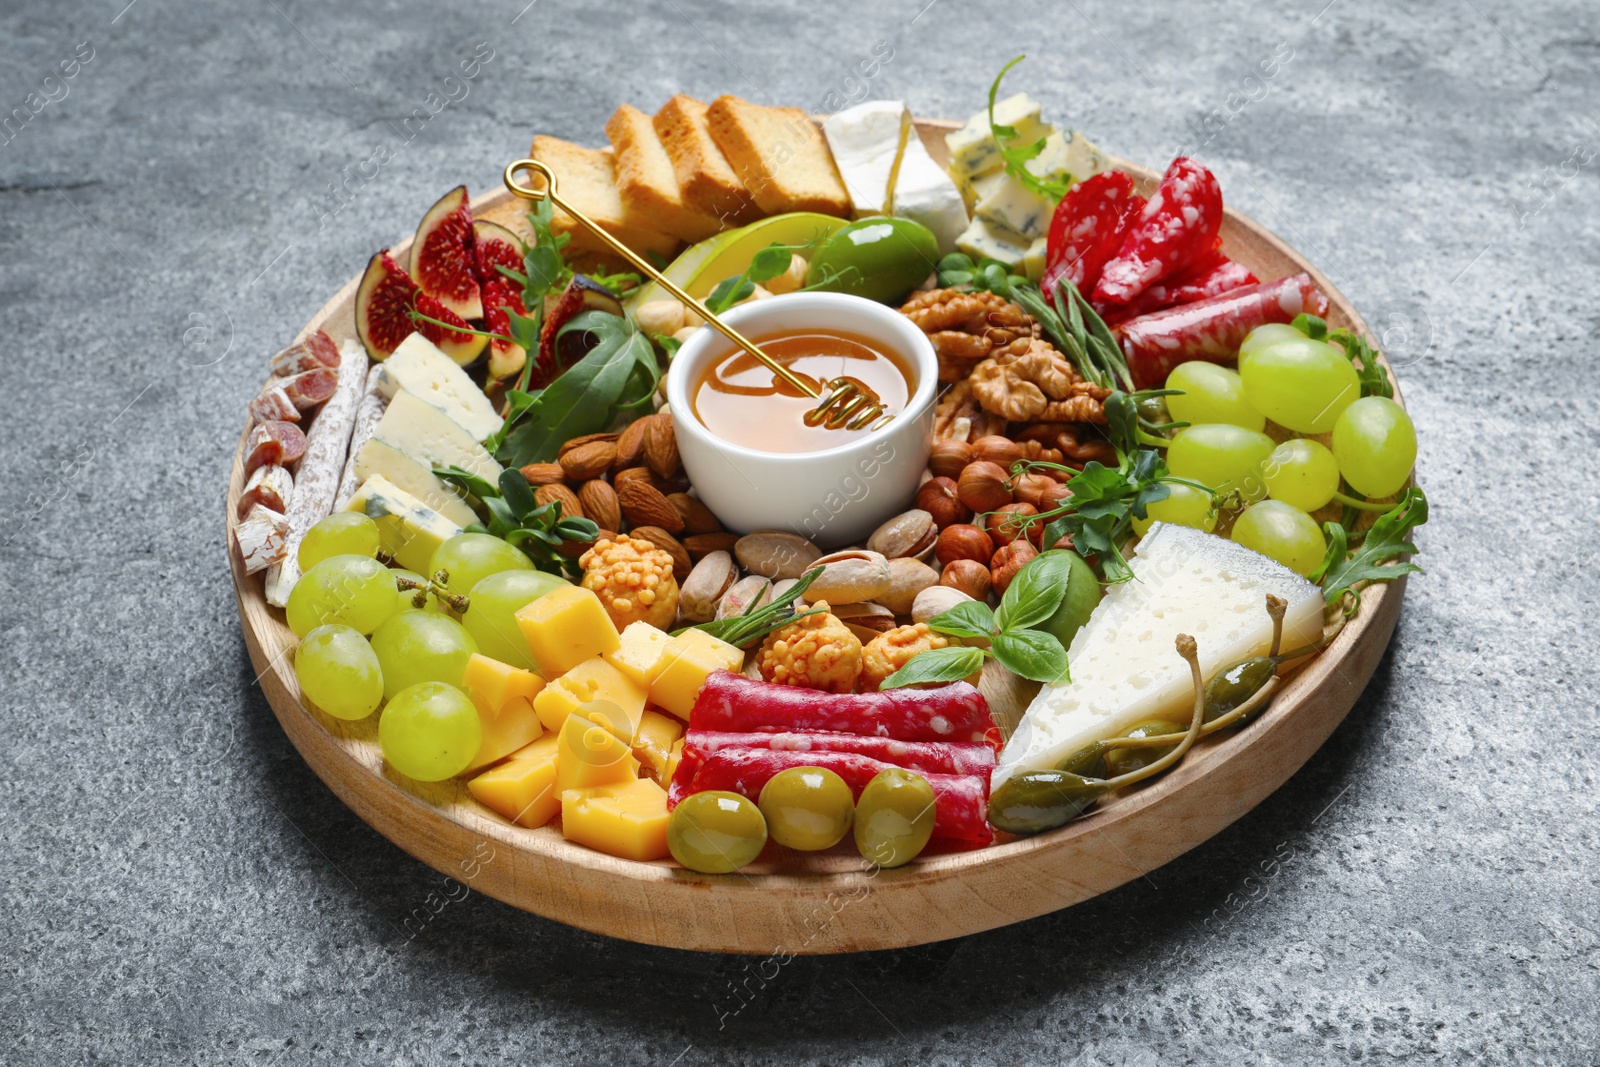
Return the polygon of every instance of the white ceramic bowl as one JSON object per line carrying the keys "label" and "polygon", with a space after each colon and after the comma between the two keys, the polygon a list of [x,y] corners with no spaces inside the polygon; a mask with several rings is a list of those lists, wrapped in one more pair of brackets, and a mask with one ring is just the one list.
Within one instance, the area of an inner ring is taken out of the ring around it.
{"label": "white ceramic bowl", "polygon": [[760,530],[785,530],[802,535],[825,549],[860,542],[886,519],[910,507],[929,454],[937,388],[937,359],[929,338],[898,310],[857,296],[816,292],[787,294],[751,302],[723,314],[723,320],[751,339],[787,330],[830,328],[868,338],[904,359],[913,376],[910,403],[882,429],[830,450],[788,454],[755,451],[714,437],[694,415],[688,391],[712,358],[727,351],[730,343],[712,328],[701,328],[677,353],[668,372],[667,391],[681,459],[698,496],[732,531],[744,533]]}

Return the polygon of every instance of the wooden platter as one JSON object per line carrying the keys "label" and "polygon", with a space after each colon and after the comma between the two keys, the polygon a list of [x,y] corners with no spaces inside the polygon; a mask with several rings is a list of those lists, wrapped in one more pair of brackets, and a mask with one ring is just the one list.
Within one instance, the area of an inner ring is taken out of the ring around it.
{"label": "wooden platter", "polygon": [[[1204,740],[1175,770],[1060,830],[967,853],[927,857],[900,869],[868,873],[851,849],[805,855],[771,847],[760,861],[736,875],[703,876],[672,865],[621,860],[565,841],[556,827],[518,828],[478,805],[458,780],[426,785],[396,775],[380,759],[376,715],[354,724],[303,707],[290,656],[295,640],[281,613],[265,604],[260,576],[247,576],[230,550],[236,596],[246,643],[264,692],[286,734],[315,773],[370,826],[417,858],[465,885],[517,907],[589,931],[672,948],[754,954],[826,954],[917,945],[991,929],[1070,906],[1152,871],[1223,830],[1283,784],[1331,734],[1355,703],[1386,649],[1404,597],[1405,579],[1367,588],[1357,617],[1325,652],[1293,676],[1262,718],[1246,728]],[[1330,299],[1330,326],[1367,330],[1354,308],[1316,268],[1256,222],[1230,209],[1222,228],[1225,253],[1268,280],[1306,270]],[[338,342],[353,336],[354,277],[305,325],[302,335],[321,328]],[[236,504],[244,483],[242,433],[228,485],[226,543],[231,545]],[[504,218],[523,209],[502,189],[473,202],[477,217]],[[998,719],[1015,720],[1032,692],[988,691]],[[956,124],[919,119],[918,130],[938,161],[946,158],[942,136]],[[1148,194],[1160,176],[1147,169],[1118,160]]]}

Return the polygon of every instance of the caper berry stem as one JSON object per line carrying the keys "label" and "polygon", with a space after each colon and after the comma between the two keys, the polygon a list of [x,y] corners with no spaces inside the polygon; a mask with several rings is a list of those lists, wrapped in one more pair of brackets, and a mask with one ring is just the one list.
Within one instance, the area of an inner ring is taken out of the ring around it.
{"label": "caper berry stem", "polygon": [[1286,601],[1272,594],[1266,594],[1266,609],[1272,620],[1273,628],[1273,634],[1271,643],[1268,653],[1269,657],[1276,657],[1280,651],[1283,632],[1283,623],[1288,605]]}
{"label": "caper berry stem", "polygon": [[[1180,760],[1200,735],[1204,722],[1204,680],[1201,673],[1195,639],[1189,634],[1178,634],[1175,641],[1176,651],[1189,663],[1195,692],[1195,705],[1189,730],[1182,735],[1175,748],[1165,756],[1142,768],[1105,780],[1106,790],[1123,788],[1164,772]],[[1167,744],[1171,743],[1172,735],[1168,735]]]}

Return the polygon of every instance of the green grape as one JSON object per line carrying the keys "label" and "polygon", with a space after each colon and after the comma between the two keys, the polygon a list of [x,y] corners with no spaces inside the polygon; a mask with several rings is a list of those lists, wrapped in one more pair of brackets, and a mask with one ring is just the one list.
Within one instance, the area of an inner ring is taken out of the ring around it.
{"label": "green grape", "polygon": [[430,576],[443,569],[448,572],[447,590],[453,594],[467,595],[477,582],[490,575],[508,571],[528,571],[533,569],[533,563],[525,553],[500,538],[484,533],[463,533],[450,538],[437,548],[429,563],[428,572]]}
{"label": "green grape", "polygon": [[1328,433],[1343,410],[1360,397],[1360,383],[1355,369],[1340,347],[1301,336],[1298,341],[1289,340],[1257,349],[1239,371],[1249,405],[1282,426],[1301,434]]}
{"label": "green grape", "polygon": [[1288,341],[1302,341],[1307,339],[1305,334],[1288,324],[1273,323],[1260,326],[1251,331],[1242,343],[1237,358],[1237,365],[1241,373],[1249,360],[1260,350]]}
{"label": "green grape", "polygon": [[1293,439],[1278,446],[1270,456],[1263,472],[1269,497],[1306,512],[1315,511],[1330,502],[1339,485],[1340,471],[1334,456],[1325,446],[1313,440]]}
{"label": "green grape", "polygon": [[1332,450],[1340,471],[1351,487],[1369,498],[1386,497],[1398,491],[1405,484],[1415,462],[1417,446],[1413,422],[1404,409],[1391,399],[1370,395],[1358,400],[1347,408],[1333,427]]}
{"label": "green grape", "polygon": [[1241,377],[1234,370],[1203,361],[1190,361],[1176,366],[1167,379],[1166,388],[1182,390],[1183,394],[1165,397],[1167,410],[1173,420],[1195,424],[1221,423],[1239,426],[1252,431],[1262,431],[1266,418],[1247,403]]}
{"label": "green grape", "polygon": [[359,555],[336,555],[317,563],[300,578],[292,588],[286,608],[287,623],[297,636],[303,637],[313,629],[327,623],[346,624],[364,634],[373,633],[396,609],[395,588],[387,568],[373,558]]}
{"label": "green grape", "polygon": [[1167,464],[1172,474],[1210,486],[1215,490],[1238,489],[1250,500],[1260,499],[1266,491],[1261,475],[1261,468],[1275,447],[1274,441],[1263,433],[1228,424],[1201,424],[1181,430],[1167,451]]}
{"label": "green grape", "polygon": [[308,530],[298,549],[297,560],[302,571],[308,571],[319,562],[336,555],[351,554],[375,558],[380,545],[380,537],[376,523],[369,517],[358,512],[340,511],[331,514],[319,521]]}
{"label": "green grape", "polygon": [[1212,509],[1210,496],[1192,487],[1181,484],[1168,484],[1170,496],[1147,506],[1148,517],[1144,519],[1132,518],[1134,532],[1142,536],[1154,522],[1160,521],[1210,532],[1216,524],[1216,516]]}
{"label": "green grape", "polygon": [[455,686],[434,680],[405,687],[390,698],[379,721],[379,740],[384,759],[399,772],[416,780],[428,782],[444,780],[464,771],[476,755],[482,740],[482,727],[478,712],[470,699]]}
{"label": "green grape", "polygon": [[535,570],[513,570],[490,575],[478,581],[469,593],[469,606],[461,621],[482,654],[523,669],[536,671],[537,667],[529,653],[527,642],[514,616],[523,607],[554,589],[569,584],[558,576]]}
{"label": "green grape", "polygon": [[459,686],[469,657],[478,650],[475,641],[460,623],[446,615],[423,611],[408,610],[396,614],[373,633],[371,643],[382,669],[385,697],[391,700],[403,689],[422,682],[441,682]]}
{"label": "green grape", "polygon": [[[398,610],[420,610],[436,612],[443,612],[447,609],[440,605],[436,595],[430,591],[426,592],[424,608],[418,609],[414,599],[419,589],[401,589],[397,587],[397,596]],[[412,571],[396,568],[389,572],[397,579],[403,577],[412,581],[425,582],[424,577]]]}
{"label": "green grape", "polygon": [[366,639],[356,629],[340,624],[328,624],[312,629],[300,642],[294,650],[294,668],[303,693],[314,705],[333,717],[345,720],[360,720],[375,711],[383,697],[383,682],[379,661]]}
{"label": "green grape", "polygon": [[1326,543],[1322,532],[1314,520],[1304,512],[1278,500],[1264,500],[1247,508],[1234,523],[1231,537],[1235,542],[1269,557],[1302,575],[1307,575],[1320,566],[1326,551]]}

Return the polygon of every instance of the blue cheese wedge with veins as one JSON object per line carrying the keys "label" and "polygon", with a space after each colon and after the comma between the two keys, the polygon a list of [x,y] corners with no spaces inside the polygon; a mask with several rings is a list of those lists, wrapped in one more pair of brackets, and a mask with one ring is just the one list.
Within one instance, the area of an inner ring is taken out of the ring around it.
{"label": "blue cheese wedge with veins", "polygon": [[[951,155],[950,174],[957,179],[969,179],[999,169],[1003,162],[991,126],[988,109],[986,108],[969,118],[962,127],[946,136],[946,143]],[[994,124],[1016,128],[1016,140],[1008,142],[1019,146],[1031,144],[1052,132],[1052,127],[1042,121],[1040,104],[1025,93],[1019,93],[995,103]]]}
{"label": "blue cheese wedge with veins", "polygon": [[1130,561],[1134,579],[1111,587],[1072,641],[1068,653],[1071,681],[1042,688],[1003,750],[991,780],[994,790],[1019,771],[1053,768],[1078,750],[1100,739],[1120,735],[1144,719],[1189,720],[1194,698],[1190,669],[1173,647],[1177,634],[1189,634],[1196,640],[1202,673],[1208,681],[1218,670],[1248,656],[1265,654],[1271,645],[1272,625],[1264,604],[1267,593],[1286,600],[1283,648],[1299,648],[1316,640],[1322,633],[1323,599],[1319,587],[1274,561],[1232,541],[1194,529],[1159,522],[1152,525]]}
{"label": "blue cheese wedge with veins", "polygon": [[833,115],[823,123],[823,132],[850,196],[855,219],[883,214],[904,217],[926,226],[936,236],[941,254],[949,252],[968,223],[967,207],[953,179],[935,163],[917,133],[906,105],[899,101],[869,101]]}

